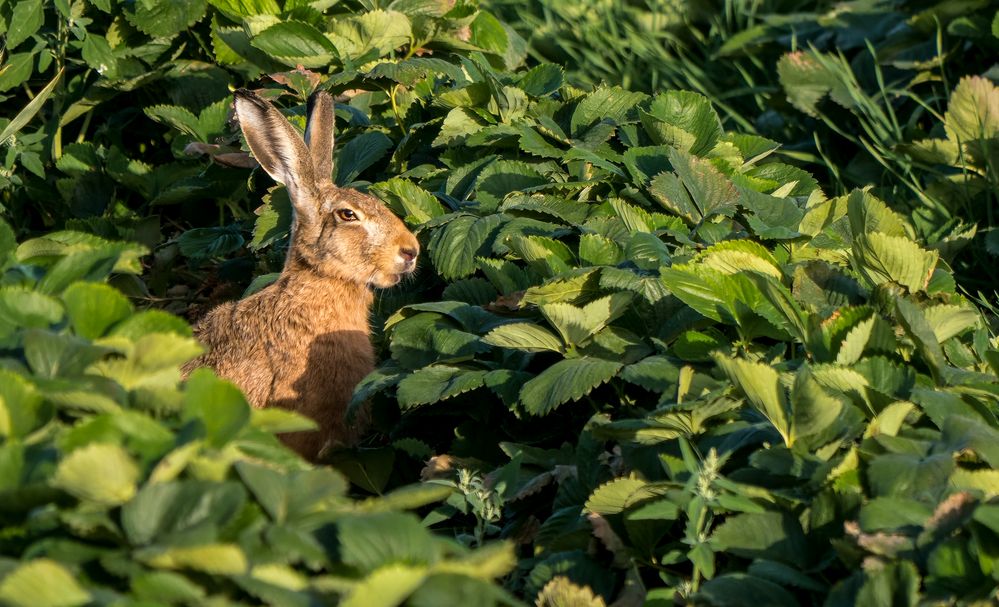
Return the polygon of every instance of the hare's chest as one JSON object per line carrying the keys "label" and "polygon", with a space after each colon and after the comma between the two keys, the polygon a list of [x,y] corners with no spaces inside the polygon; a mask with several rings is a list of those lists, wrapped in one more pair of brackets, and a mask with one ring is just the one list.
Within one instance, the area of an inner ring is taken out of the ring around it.
{"label": "hare's chest", "polygon": [[336,331],[320,335],[288,352],[287,363],[276,391],[285,392],[280,395],[274,394],[279,398],[293,395],[301,399],[342,400],[349,397],[357,383],[374,368],[373,349],[367,334],[360,331]]}

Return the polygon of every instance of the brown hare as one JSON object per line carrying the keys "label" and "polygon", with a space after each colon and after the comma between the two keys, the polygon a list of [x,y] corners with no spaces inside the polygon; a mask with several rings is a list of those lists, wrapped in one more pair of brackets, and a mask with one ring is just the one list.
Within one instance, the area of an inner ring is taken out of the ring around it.
{"label": "brown hare", "polygon": [[358,191],[336,187],[332,182],[334,133],[333,99],[323,91],[310,97],[305,140],[271,103],[244,89],[235,92],[235,114],[253,156],[273,179],[286,186],[295,210],[291,241],[284,267],[275,283],[245,299],[216,306],[193,329],[208,351],[184,367],[185,375],[197,366],[208,366],[240,387],[255,408],[280,407],[301,413],[318,423],[319,431],[283,434],[282,441],[313,462],[327,445],[351,444],[359,437],[364,423],[346,423],[345,410],[357,383],[374,368],[374,353],[369,338],[369,314],[373,298],[372,287],[391,287],[415,269],[419,241],[382,202]]}

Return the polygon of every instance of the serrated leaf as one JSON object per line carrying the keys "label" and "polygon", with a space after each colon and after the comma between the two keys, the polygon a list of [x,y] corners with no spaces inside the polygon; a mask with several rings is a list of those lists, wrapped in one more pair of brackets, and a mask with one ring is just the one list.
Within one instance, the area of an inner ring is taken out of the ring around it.
{"label": "serrated leaf", "polygon": [[668,146],[693,155],[704,155],[714,147],[722,133],[721,122],[710,101],[705,97],[697,93],[686,91],[668,91],[654,97],[648,110],[640,112],[641,120],[646,131],[655,143]]}
{"label": "serrated leaf", "polygon": [[669,152],[669,160],[697,208],[700,218],[707,218],[717,214],[731,214],[740,198],[739,193],[731,181],[707,160],[693,156],[683,151],[674,149]]}
{"label": "serrated leaf", "polygon": [[122,528],[132,545],[141,546],[153,543],[170,544],[173,537],[197,529],[208,530],[223,526],[240,511],[244,504],[247,492],[236,482],[214,483],[188,480],[184,481],[158,483],[144,486],[121,510]]}
{"label": "serrated leaf", "polygon": [[978,311],[972,307],[949,304],[934,305],[923,309],[924,316],[931,327],[938,341],[942,343],[949,339],[979,326],[981,322],[981,317]]}
{"label": "serrated leaf", "polygon": [[343,607],[393,607],[403,604],[408,596],[422,584],[427,577],[428,572],[426,567],[419,567],[396,563],[380,567],[358,582],[354,586],[342,602]]}
{"label": "serrated leaf", "polygon": [[992,139],[999,135],[999,89],[991,81],[979,76],[968,76],[960,80],[951,97],[944,118],[944,125],[948,138],[955,143],[967,143],[972,141]]}
{"label": "serrated leaf", "polygon": [[799,604],[792,594],[779,585],[759,577],[742,573],[729,573],[706,581],[696,596],[702,601],[715,607],[742,607],[748,605],[760,605],[765,604],[775,607],[797,607]]}
{"label": "serrated leaf", "polygon": [[799,110],[813,116],[818,116],[817,105],[827,94],[836,102],[846,107],[852,107],[853,104],[847,87],[834,71],[821,61],[814,52],[796,51],[783,55],[777,64],[777,73],[789,102]]}
{"label": "serrated leaf", "polygon": [[367,169],[383,158],[394,145],[393,141],[386,135],[377,131],[364,133],[356,137],[340,148],[337,154],[335,163],[336,171],[335,183],[340,186],[346,186],[353,182],[361,172]]}
{"label": "serrated leaf", "polygon": [[516,85],[523,90],[529,95],[535,97],[540,97],[548,95],[557,90],[562,86],[564,79],[563,67],[552,64],[543,64],[534,67],[523,74]]}
{"label": "serrated leaf", "polygon": [[495,346],[516,349],[531,352],[539,352],[546,351],[561,352],[563,348],[562,340],[543,327],[530,323],[520,322],[502,325],[494,329],[482,338],[482,342]]}
{"label": "serrated leaf", "polygon": [[125,15],[129,22],[143,32],[155,38],[162,38],[171,37],[192,26],[204,16],[207,8],[207,0],[177,0],[169,2],[138,2],[133,4],[134,12],[126,11]]}
{"label": "serrated leaf", "polygon": [[828,394],[813,377],[806,367],[802,367],[795,376],[795,380],[790,393],[791,419],[790,430],[791,445],[800,438],[807,437],[827,430],[840,415],[843,409],[842,401]]}
{"label": "serrated leaf", "polygon": [[131,304],[126,297],[112,287],[98,283],[77,282],[71,285],[63,293],[62,297],[71,324],[76,334],[84,338],[95,339],[102,336],[109,327],[129,316],[133,309]]}
{"label": "serrated leaf", "polygon": [[429,192],[407,179],[399,178],[394,178],[374,185],[368,190],[385,201],[397,214],[402,215],[407,223],[418,225],[445,214],[445,209],[437,199]]}
{"label": "serrated leaf", "polygon": [[806,552],[805,538],[800,525],[797,520],[785,513],[768,511],[764,513],[747,513],[730,516],[722,524],[715,528],[710,540],[713,548],[720,552],[727,552],[746,558],[764,557],[792,565],[799,563],[802,555]]}
{"label": "serrated leaf", "polygon": [[566,344],[573,345],[579,345],[585,342],[619,316],[626,310],[632,299],[632,294],[619,292],[596,300],[580,308],[569,303],[559,302],[544,304],[540,306],[541,311],[550,324],[558,330]]}
{"label": "serrated leaf", "polygon": [[789,404],[784,390],[780,382],[779,375],[771,366],[742,359],[727,357],[719,352],[712,356],[716,363],[730,379],[746,396],[752,405],[766,417],[780,434],[789,447],[793,441],[789,417]]}
{"label": "serrated leaf", "polygon": [[475,389],[482,386],[487,372],[483,371],[463,369],[455,367],[438,365],[425,367],[416,371],[402,379],[397,386],[397,397],[400,405],[405,409],[441,401]]}
{"label": "serrated leaf", "polygon": [[211,5],[215,7],[234,20],[238,22],[244,17],[266,14],[279,14],[281,10],[276,0],[208,0]]}
{"label": "serrated leaf", "polygon": [[75,607],[91,602],[91,596],[76,580],[74,575],[61,564],[49,558],[41,558],[20,564],[0,580],[0,602],[11,607]]}
{"label": "serrated leaf", "polygon": [[705,251],[695,256],[694,261],[724,274],[733,274],[745,271],[753,271],[770,276],[779,280],[783,278],[783,274],[778,263],[771,253],[762,246],[754,242],[746,240],[726,240],[711,246]]}
{"label": "serrated leaf", "polygon": [[646,490],[649,482],[633,477],[621,477],[600,485],[588,498],[584,506],[587,511],[606,516],[620,513],[635,502],[637,498],[649,497],[653,495]]}
{"label": "serrated leaf", "polygon": [[223,543],[213,543],[188,547],[176,547],[157,552],[145,558],[145,562],[153,567],[169,569],[189,569],[210,574],[223,575],[238,575],[248,572],[248,560],[244,552],[238,545]]}
{"label": "serrated leaf", "polygon": [[620,246],[612,240],[597,234],[582,234],[579,240],[579,258],[582,264],[596,266],[612,266],[622,261],[623,252]]}
{"label": "serrated leaf", "polygon": [[916,243],[904,237],[887,235],[875,232],[856,239],[853,247],[856,269],[866,277],[875,286],[890,281],[903,285],[913,292],[926,290],[939,258],[939,252],[925,250]]}
{"label": "serrated leaf", "polygon": [[32,36],[40,29],[44,22],[43,0],[19,0],[14,6],[6,32],[5,42],[8,49],[13,49]]}
{"label": "serrated leaf", "polygon": [[476,217],[469,215],[461,215],[448,222],[444,228],[435,230],[427,247],[430,258],[435,267],[442,277],[448,280],[452,280],[470,275],[477,269],[476,258],[482,255],[484,247],[506,220],[504,216],[494,214],[483,217]]}
{"label": "serrated leaf", "polygon": [[82,500],[105,506],[117,506],[130,500],[135,494],[140,471],[128,453],[119,445],[103,443],[95,443],[73,451],[59,463],[52,484]]}
{"label": "serrated leaf", "polygon": [[367,574],[384,565],[396,562],[406,562],[413,566],[430,565],[436,560],[437,552],[434,539],[426,529],[421,526],[418,519],[409,513],[386,512],[358,515],[350,515],[340,518],[337,523],[340,552],[340,556],[345,564],[355,567],[361,572]]}
{"label": "serrated leaf", "polygon": [[325,35],[313,26],[305,22],[288,20],[275,23],[254,36],[251,41],[252,45],[280,62],[293,67],[301,65],[307,68],[319,68],[328,65],[337,55],[337,48]]}
{"label": "serrated leaf", "polygon": [[532,415],[545,415],[566,402],[578,400],[600,385],[612,379],[622,367],[622,363],[591,358],[576,358],[559,361],[535,377],[524,384],[520,392],[520,404]]}
{"label": "serrated leaf", "polygon": [[329,28],[330,35],[339,51],[344,55],[354,58],[373,52],[381,56],[411,41],[412,33],[410,19],[406,14],[392,10],[388,11],[377,9],[350,16],[337,18]]}

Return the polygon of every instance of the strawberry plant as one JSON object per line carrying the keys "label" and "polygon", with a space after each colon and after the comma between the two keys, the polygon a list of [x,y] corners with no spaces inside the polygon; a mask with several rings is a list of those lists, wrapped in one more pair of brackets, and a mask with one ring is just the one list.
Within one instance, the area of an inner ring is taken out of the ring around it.
{"label": "strawberry plant", "polygon": [[345,605],[387,604],[386,587],[395,598],[415,604],[453,604],[469,592],[489,604],[514,604],[512,598],[488,582],[513,567],[511,547],[498,542],[474,552],[432,534],[411,514],[401,512],[446,498],[452,491],[442,486],[406,486],[378,498],[350,499],[346,478],[330,468],[311,468],[281,444],[272,433],[311,426],[311,421],[277,409],[252,411],[236,387],[201,369],[181,387],[179,365],[201,352],[185,321],[158,310],[137,311],[123,294],[102,281],[110,273],[138,273],[143,247],[65,230],[16,245],[9,225],[0,222],[0,308],[4,311],[0,328],[0,502],[0,603],[17,607],[122,603],[306,605],[338,599]]}
{"label": "strawberry plant", "polygon": [[920,138],[939,138],[947,101],[962,78],[972,76],[989,78],[997,45],[994,7],[985,2],[957,6],[952,3],[895,1],[873,5],[817,2],[738,2],[730,3],[604,2],[589,0],[532,3],[527,10],[516,0],[492,0],[489,4],[529,39],[529,55],[543,61],[559,61],[569,66],[568,79],[575,84],[621,83],[648,92],[669,87],[697,91],[711,99],[727,126],[773,138],[786,144],[779,153],[813,171],[826,192],[840,194],[869,185],[897,211],[912,215],[919,236],[953,262],[959,284],[994,301],[995,255],[988,234],[995,226],[995,188],[959,178],[954,164],[911,154],[908,147]]}

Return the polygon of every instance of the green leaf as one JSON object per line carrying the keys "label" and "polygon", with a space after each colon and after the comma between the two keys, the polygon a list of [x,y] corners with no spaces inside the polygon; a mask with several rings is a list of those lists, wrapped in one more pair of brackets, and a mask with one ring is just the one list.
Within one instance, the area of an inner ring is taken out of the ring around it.
{"label": "green leaf", "polygon": [[340,556],[345,564],[355,567],[365,575],[387,564],[402,562],[415,566],[432,564],[438,559],[435,540],[414,515],[394,512],[344,516],[337,521]]}
{"label": "green leaf", "polygon": [[924,362],[929,368],[934,377],[938,377],[945,365],[945,357],[935,334],[918,306],[903,297],[897,297],[894,302],[898,320],[905,332],[913,341]]}
{"label": "green leaf", "polygon": [[91,602],[91,596],[76,580],[74,575],[61,564],[48,558],[39,558],[20,564],[0,580],[0,602],[11,607],[74,607]]}
{"label": "green leaf", "polygon": [[237,575],[246,573],[248,569],[248,561],[245,553],[237,544],[211,543],[188,547],[175,547],[153,553],[144,559],[146,563],[154,567],[169,569],[189,569],[210,574],[223,575]]}
{"label": "green leaf", "polygon": [[650,187],[650,193],[666,208],[694,222],[718,214],[726,215],[734,212],[736,204],[739,200],[739,193],[731,181],[715,168],[710,161],[692,156],[680,150],[670,150],[669,159],[676,172],[676,177],[669,177],[670,173],[664,173],[656,177]]}
{"label": "green leaf", "polygon": [[133,309],[127,298],[114,288],[98,283],[77,282],[69,286],[63,293],[62,297],[72,326],[76,334],[87,339],[95,339],[101,337],[111,326],[129,316]]}
{"label": "green leaf", "polygon": [[654,496],[647,488],[649,482],[633,477],[622,477],[610,481],[601,485],[588,497],[584,507],[587,511],[606,516],[620,513],[639,501]]}
{"label": "green leaf", "polygon": [[546,96],[558,90],[562,85],[564,81],[564,72],[562,67],[554,64],[541,64],[525,72],[516,84],[529,95],[535,97],[539,97]]}
{"label": "green leaf", "polygon": [[140,472],[133,460],[123,448],[114,444],[95,443],[75,450],[59,462],[53,481],[53,485],[82,500],[105,506],[116,506],[127,502],[135,495]]}
{"label": "green leaf", "polygon": [[999,136],[999,89],[988,79],[978,76],[966,76],[960,80],[951,97],[944,118],[944,125],[948,138],[955,143],[967,143],[972,141],[993,139]]}
{"label": "green leaf", "polygon": [[807,553],[804,534],[798,521],[787,513],[773,512],[745,513],[728,517],[722,524],[715,528],[710,541],[716,552],[726,552],[746,558],[768,558],[792,565],[801,564],[803,555]]}
{"label": "green leaf", "polygon": [[282,11],[276,0],[208,0],[210,4],[235,21],[241,21],[243,17],[267,14],[277,15]]}
{"label": "green leaf", "polygon": [[476,188],[476,197],[483,211],[495,210],[507,195],[537,186],[548,185],[548,180],[529,164],[513,160],[498,160],[488,166],[480,173]]}
{"label": "green leaf", "polygon": [[687,91],[668,91],[656,96],[652,101],[647,111],[640,111],[641,120],[646,131],[656,144],[665,145],[693,155],[704,155],[713,148],[722,134],[721,122],[710,101],[702,95]]}
{"label": "green leaf", "polygon": [[549,331],[535,324],[523,322],[500,325],[482,338],[482,342],[495,346],[516,349],[531,352],[538,352],[547,351],[560,352],[564,349],[560,339]]}
{"label": "green leaf", "polygon": [[397,396],[399,403],[405,410],[416,406],[438,402],[481,387],[485,381],[486,371],[470,370],[447,366],[430,366],[418,370],[402,379],[397,386]]}
{"label": "green leaf", "polygon": [[213,372],[205,367],[195,370],[189,377],[184,395],[184,419],[189,420],[196,420],[209,445],[221,447],[231,440],[247,426],[250,418],[250,408],[245,398],[236,386],[215,376]]}
{"label": "green leaf", "polygon": [[904,237],[890,236],[875,232],[854,240],[853,252],[856,269],[874,285],[879,285],[889,281],[893,281],[906,287],[913,292],[926,290],[939,258],[939,252],[923,250],[918,244]]}
{"label": "green leaf", "polygon": [[797,607],[800,603],[786,590],[782,586],[758,577],[742,573],[729,573],[706,581],[696,595],[698,599],[713,607],[743,607],[753,605],[766,605],[774,607]]}
{"label": "green leaf", "polygon": [[411,41],[412,31],[409,16],[396,11],[376,9],[361,13],[355,16],[341,17],[332,23],[329,35],[341,53],[354,59],[373,51],[379,56],[385,55]]}
{"label": "green leaf", "polygon": [[950,304],[940,304],[924,308],[923,313],[926,320],[931,327],[938,341],[942,343],[953,337],[960,335],[980,325],[981,321],[980,313],[973,307]]}
{"label": "green leaf", "polygon": [[792,411],[790,439],[791,445],[800,438],[805,437],[825,431],[831,426],[843,411],[843,403],[826,392],[812,376],[807,367],[802,367],[796,374],[790,397],[791,411]]}
{"label": "green leaf", "polygon": [[135,313],[119,323],[110,331],[110,335],[122,337],[135,341],[146,335],[157,333],[171,333],[186,337],[191,337],[193,333],[189,325],[182,319],[161,310],[150,309]]}
{"label": "green leaf", "polygon": [[278,408],[251,409],[251,425],[266,432],[275,433],[295,432],[317,430],[318,426],[315,421],[301,414],[291,411]]}
{"label": "green leaf", "polygon": [[532,415],[545,415],[566,402],[578,400],[600,385],[614,377],[622,367],[622,363],[592,358],[576,358],[559,361],[535,377],[524,384],[520,392],[520,403]]}
{"label": "green leaf", "polygon": [[62,319],[63,315],[63,307],[58,300],[38,292],[16,287],[0,287],[0,336],[17,328],[46,328]]}
{"label": "green leaf", "polygon": [[88,66],[97,71],[101,75],[107,78],[114,78],[117,71],[117,61],[110,46],[105,37],[91,32],[87,34],[84,40],[81,55]]}
{"label": "green leaf", "polygon": [[373,165],[385,156],[394,145],[391,139],[383,133],[377,132],[366,132],[352,139],[340,149],[336,157],[336,173],[335,184],[342,186],[346,186],[353,182],[360,173]]}
{"label": "green leaf", "polygon": [[341,604],[344,607],[393,607],[403,604],[406,598],[424,582],[428,574],[427,567],[416,567],[398,563],[388,564],[377,569],[355,584]]}
{"label": "green leaf", "polygon": [[477,269],[475,258],[481,255],[486,246],[506,219],[500,215],[488,215],[480,218],[469,215],[460,215],[447,223],[445,227],[434,231],[427,248],[432,263],[443,278],[452,280],[470,275]]}
{"label": "green leaf", "polygon": [[571,346],[579,345],[589,340],[598,332],[626,311],[632,300],[632,294],[624,292],[618,292],[593,301],[581,308],[565,302],[544,303],[540,307],[542,313],[551,325],[557,329],[565,343]]}
{"label": "green leaf", "polygon": [[625,121],[627,116],[634,111],[637,105],[648,97],[645,93],[627,91],[619,87],[599,87],[580,101],[573,112],[570,122],[570,129],[572,137],[578,137],[601,120],[608,120],[619,124]]}
{"label": "green leaf", "polygon": [[203,140],[200,130],[200,123],[198,117],[189,110],[185,108],[171,105],[153,105],[143,109],[144,113],[153,120],[173,127],[185,133],[196,140]]}
{"label": "green leaf", "polygon": [[43,400],[35,386],[22,376],[11,371],[0,369],[0,437],[8,438],[19,438],[26,435],[37,427],[42,420],[42,411]]}
{"label": "green leaf", "polygon": [[579,258],[582,264],[597,266],[614,266],[623,260],[623,252],[618,244],[612,240],[597,234],[582,234],[579,240]]}
{"label": "green leaf", "polygon": [[207,9],[207,0],[178,0],[169,2],[137,2],[133,4],[134,12],[126,11],[125,14],[130,23],[141,31],[155,38],[165,38],[174,36],[184,30],[189,28],[202,19]]}
{"label": "green leaf", "polygon": [[207,532],[212,535],[238,514],[245,502],[246,492],[237,482],[188,481],[158,483],[145,486],[123,507],[121,513],[122,527],[131,545],[140,546],[156,543],[163,545],[183,542],[184,534],[192,535],[195,531]]}
{"label": "green leaf", "polygon": [[131,589],[139,599],[154,602],[161,601],[173,604],[187,604],[204,602],[206,594],[205,590],[191,581],[184,575],[163,571],[153,571],[134,576],[131,580]]}
{"label": "green leaf", "polygon": [[[20,0],[15,4],[6,33],[6,49],[13,49],[32,36],[40,29],[44,22],[45,13],[42,0]],[[6,138],[0,137],[0,142]]]}
{"label": "green leaf", "polygon": [[299,65],[309,68],[323,67],[331,63],[338,55],[336,46],[315,27],[305,22],[289,20],[276,23],[260,32],[251,39],[252,46],[266,53],[280,62],[293,67]]}
{"label": "green leaf", "polygon": [[792,434],[788,416],[789,407],[785,391],[781,384],[778,372],[768,365],[737,358],[730,358],[720,352],[712,355],[716,363],[739,389],[744,393],[751,404],[767,418],[783,438],[787,446],[791,446],[794,438]]}
{"label": "green leaf", "polygon": [[570,272],[575,264],[574,255],[567,245],[562,241],[542,236],[531,235],[529,236],[514,236],[505,242],[508,246],[533,269],[544,276],[553,277]]}
{"label": "green leaf", "polygon": [[414,225],[423,224],[431,219],[445,214],[445,209],[434,195],[407,179],[399,178],[394,178],[387,181],[372,185],[368,190],[385,201],[397,214],[402,215],[407,223]]}
{"label": "green leaf", "polygon": [[922,457],[917,455],[888,453],[874,458],[868,466],[867,475],[872,495],[876,497],[901,497],[936,503],[948,488],[948,479],[955,467],[955,463],[950,453],[946,453]]}
{"label": "green leaf", "polygon": [[848,88],[836,72],[829,68],[827,61],[821,61],[822,56],[811,52],[797,51],[783,55],[777,64],[777,73],[789,102],[797,109],[811,116],[818,116],[817,104],[828,94],[835,101],[845,107],[852,107],[853,103]]}

